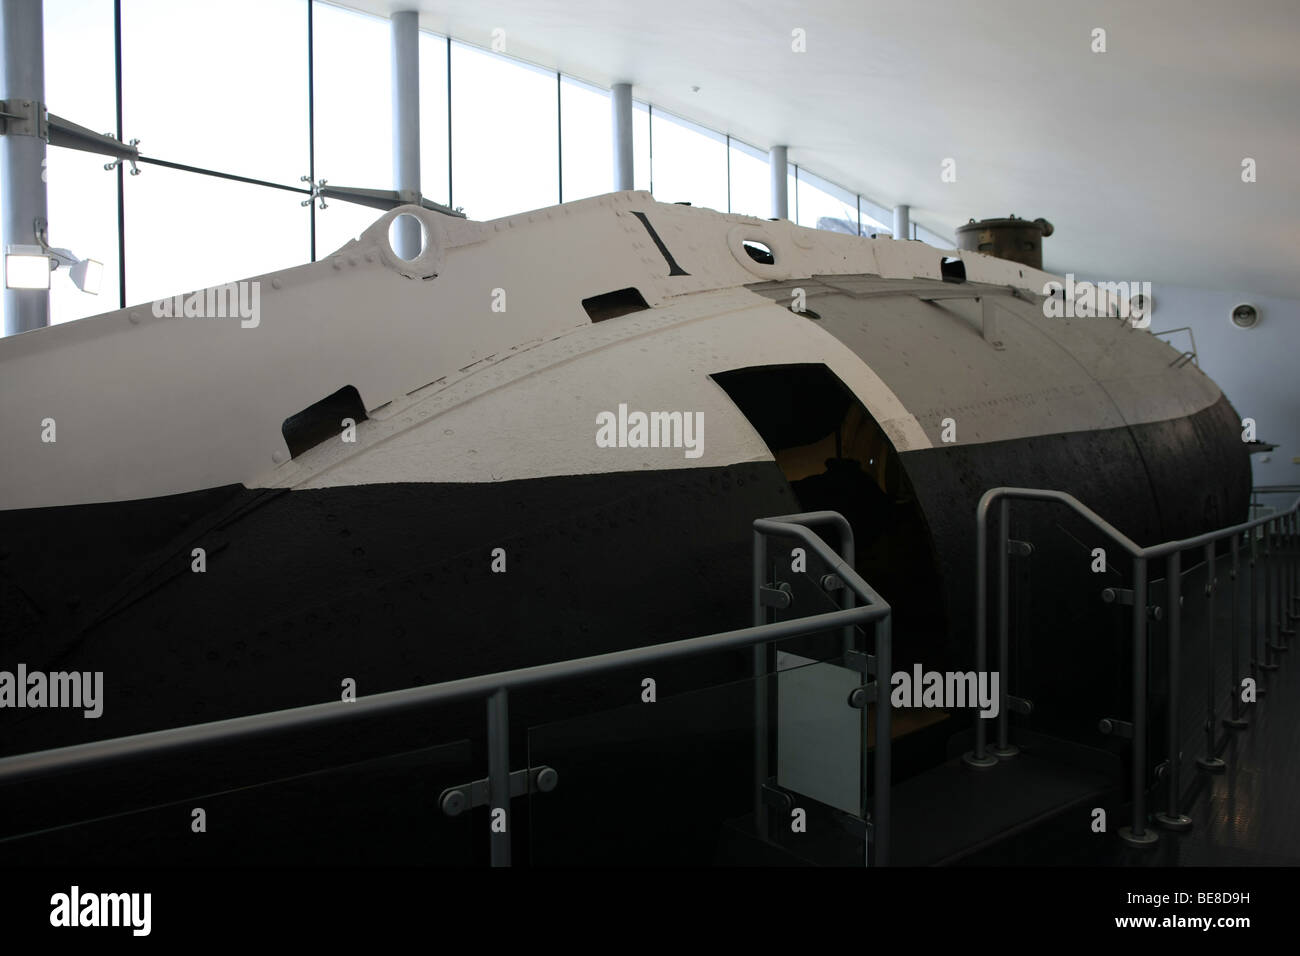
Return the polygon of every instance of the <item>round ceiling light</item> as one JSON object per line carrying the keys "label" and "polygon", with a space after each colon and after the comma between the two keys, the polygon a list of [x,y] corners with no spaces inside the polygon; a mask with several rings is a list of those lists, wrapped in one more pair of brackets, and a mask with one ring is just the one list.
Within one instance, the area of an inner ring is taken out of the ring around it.
{"label": "round ceiling light", "polygon": [[1249,329],[1255,327],[1259,321],[1259,314],[1257,308],[1250,304],[1240,304],[1234,307],[1230,315],[1231,322],[1238,328]]}

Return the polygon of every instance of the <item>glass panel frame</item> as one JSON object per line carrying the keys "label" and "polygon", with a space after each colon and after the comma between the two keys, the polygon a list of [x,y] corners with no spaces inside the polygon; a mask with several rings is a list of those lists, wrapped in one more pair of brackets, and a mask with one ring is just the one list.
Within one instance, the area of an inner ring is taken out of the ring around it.
{"label": "glass panel frame", "polygon": [[[298,187],[309,170],[307,0],[122,0],[122,104],[124,137],[140,139],[141,153],[170,161]],[[319,32],[321,7],[317,6],[316,27]]]}
{"label": "glass panel frame", "polygon": [[451,42],[452,201],[474,220],[487,221],[558,204],[559,197],[559,124],[556,74],[520,60],[503,56],[455,40]]}
{"label": "glass panel frame", "polygon": [[653,192],[659,202],[685,202],[723,212],[728,210],[727,169],[728,156],[725,136],[669,113],[654,109],[651,118],[651,161]]}
{"label": "glass panel frame", "polygon": [[566,202],[614,191],[612,94],[608,91],[568,76],[560,75],[560,96],[561,201]]}
{"label": "glass panel frame", "polygon": [[729,141],[729,212],[767,220],[771,214],[771,175],[768,154],[742,141],[732,138]]}

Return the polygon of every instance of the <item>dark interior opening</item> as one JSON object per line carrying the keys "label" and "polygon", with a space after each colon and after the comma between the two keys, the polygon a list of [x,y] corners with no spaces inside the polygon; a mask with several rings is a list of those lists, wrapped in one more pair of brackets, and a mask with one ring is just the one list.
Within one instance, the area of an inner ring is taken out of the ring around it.
{"label": "dark interior opening", "polygon": [[625,288],[595,296],[582,300],[582,304],[593,323],[650,308],[637,288]]}
{"label": "dark interior opening", "polygon": [[962,282],[966,281],[966,272],[963,260],[951,257],[946,257],[941,260],[941,274],[944,281],[958,282]]}
{"label": "dark interior opening", "polygon": [[326,440],[340,435],[343,419],[350,418],[359,423],[367,419],[366,410],[355,386],[347,385],[297,413],[285,419],[282,425],[282,433],[292,457],[296,458],[304,452]]}
{"label": "dark interior opening", "polygon": [[[929,528],[897,450],[868,410],[834,373],[820,363],[738,369],[712,375],[764,440],[792,490],[799,511],[834,510],[849,520],[856,541],[855,569],[893,608],[894,670],[905,670],[918,661],[928,668],[939,667],[947,635],[943,596]],[[941,711],[913,714],[918,722],[930,722],[943,716]],[[798,617],[823,611],[831,607],[804,605]],[[899,716],[897,734],[908,733],[908,721]],[[833,531],[822,535],[832,547],[838,546]]]}

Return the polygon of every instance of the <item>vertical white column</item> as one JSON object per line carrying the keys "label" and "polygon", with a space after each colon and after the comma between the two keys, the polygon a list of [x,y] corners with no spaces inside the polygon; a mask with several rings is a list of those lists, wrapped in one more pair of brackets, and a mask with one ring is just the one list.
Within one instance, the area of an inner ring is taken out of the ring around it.
{"label": "vertical white column", "polygon": [[910,207],[907,205],[896,205],[893,210],[893,238],[902,240],[910,239]]}
{"label": "vertical white column", "polygon": [[771,178],[772,218],[777,219],[789,219],[787,146],[782,145],[770,147],[769,154],[769,162]]}
{"label": "vertical white column", "polygon": [[[414,10],[393,13],[391,20],[392,54],[393,166],[394,188],[400,192],[421,196],[420,165],[419,50],[418,13]],[[398,255],[408,260],[416,257],[421,251],[421,225],[410,217],[404,217],[398,224],[394,248]]]}
{"label": "vertical white column", "polygon": [[[36,245],[35,222],[47,218],[47,194],[45,175],[46,144],[39,135],[9,134],[0,136],[0,193],[3,197],[3,218],[0,222],[0,235],[3,245]],[[10,112],[24,112],[39,116],[44,109],[43,12],[41,0],[0,0],[0,54],[3,60],[3,86],[0,97],[10,104]],[[4,293],[4,334],[9,335],[44,327],[49,324],[49,290],[6,289]]]}
{"label": "vertical white column", "polygon": [[619,191],[634,189],[633,133],[632,122],[632,88],[630,83],[618,83],[613,86],[611,99],[612,105],[613,156],[614,190]]}

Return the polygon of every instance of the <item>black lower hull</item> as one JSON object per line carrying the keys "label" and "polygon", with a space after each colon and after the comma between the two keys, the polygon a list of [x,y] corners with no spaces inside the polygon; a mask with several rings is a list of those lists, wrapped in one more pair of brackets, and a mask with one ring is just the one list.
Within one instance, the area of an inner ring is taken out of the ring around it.
{"label": "black lower hull", "polygon": [[[1,513],[4,641],[0,669],[104,671],[104,716],[39,710],[0,710],[4,752],[11,753],[336,699],[349,677],[362,695],[730,629],[749,624],[752,519],[826,504],[798,501],[774,462],[709,469],[605,474],[477,484],[386,484],[285,493],[229,488],[140,502]],[[922,538],[902,571],[886,562],[860,568],[895,608],[895,661],[939,668],[972,666],[974,506],[985,489],[999,485],[1059,488],[1072,493],[1142,544],[1193,534],[1245,517],[1250,471],[1229,404],[1223,401],[1189,418],[1148,425],[907,453],[902,458],[925,519],[906,538]],[[1111,573],[1093,575],[1089,549],[1105,545],[1082,522],[1046,505],[1016,505],[1013,535],[1035,543],[1033,619],[1059,621],[1059,640],[1034,658],[1039,680],[1073,713],[1072,679],[1057,686],[1053,672],[1080,676],[1080,647],[1103,648],[1094,667],[1107,686],[1115,682],[1123,635],[1098,645],[1099,589],[1126,580],[1127,563],[1110,547]],[[663,694],[745,673],[741,654],[711,669],[675,667]],[[190,571],[194,547],[207,550],[207,572]],[[507,572],[492,572],[494,548],[505,549]],[[793,609],[803,615],[830,605],[813,600]],[[622,690],[630,701],[639,689],[640,674]],[[571,688],[573,703],[582,704],[587,692]]]}

